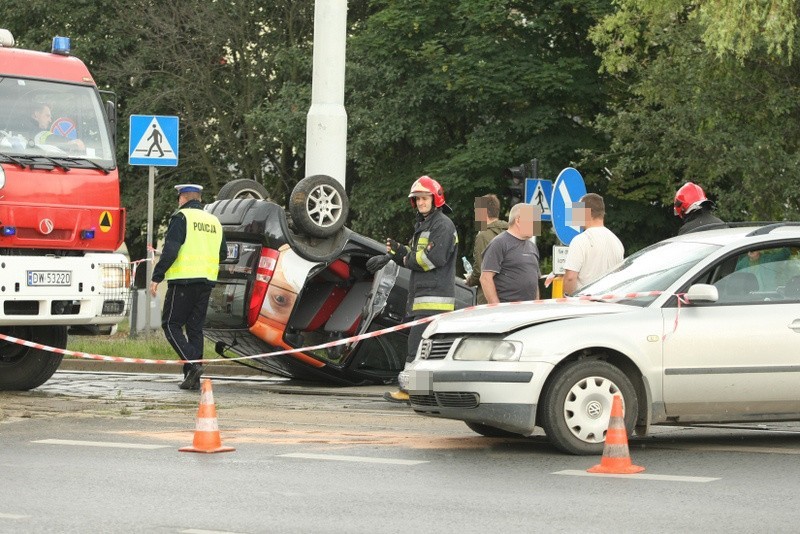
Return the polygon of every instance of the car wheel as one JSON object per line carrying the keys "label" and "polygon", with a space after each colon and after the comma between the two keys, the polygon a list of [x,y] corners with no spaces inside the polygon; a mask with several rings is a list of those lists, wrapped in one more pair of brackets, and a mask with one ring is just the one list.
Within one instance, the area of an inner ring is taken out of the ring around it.
{"label": "car wheel", "polygon": [[349,209],[347,196],[343,187],[337,180],[325,175],[314,175],[303,179],[294,187],[290,198],[289,209],[292,220],[299,231],[309,236],[322,238],[331,236],[341,229],[347,218]]}
{"label": "car wheel", "polygon": [[465,421],[465,424],[473,431],[485,437],[499,438],[512,437],[524,437],[520,434],[504,430],[484,424]]}
{"label": "car wheel", "polygon": [[227,183],[220,188],[217,196],[217,200],[239,199],[247,199],[252,198],[262,200],[269,200],[269,195],[265,187],[254,180],[246,179],[238,179]]}
{"label": "car wheel", "polygon": [[[35,388],[46,382],[58,368],[64,355],[3,341],[0,344],[0,390],[27,390]],[[66,348],[67,340],[67,326],[16,326],[2,330],[4,334],[56,348]]]}
{"label": "car wheel", "polygon": [[580,455],[599,454],[603,452],[605,439],[614,395],[620,394],[623,402],[625,424],[629,435],[632,431],[637,417],[638,404],[635,390],[630,380],[616,367],[604,361],[598,360],[584,360],[570,364],[556,372],[544,390],[540,402],[541,425],[553,445],[564,452]]}

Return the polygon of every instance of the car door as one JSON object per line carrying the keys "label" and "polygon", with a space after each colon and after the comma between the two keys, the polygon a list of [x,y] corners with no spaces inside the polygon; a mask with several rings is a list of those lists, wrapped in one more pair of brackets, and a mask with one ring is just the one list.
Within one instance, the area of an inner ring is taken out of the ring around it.
{"label": "car door", "polygon": [[667,416],[689,421],[757,419],[761,416],[778,418],[800,413],[800,396],[797,389],[800,376],[800,292],[792,289],[795,284],[800,285],[800,261],[793,252],[800,243],[790,243],[785,246],[762,246],[741,250],[713,266],[691,282],[714,284],[720,293],[716,303],[698,303],[686,305],[669,305],[663,309],[664,324],[663,353],[663,393]]}

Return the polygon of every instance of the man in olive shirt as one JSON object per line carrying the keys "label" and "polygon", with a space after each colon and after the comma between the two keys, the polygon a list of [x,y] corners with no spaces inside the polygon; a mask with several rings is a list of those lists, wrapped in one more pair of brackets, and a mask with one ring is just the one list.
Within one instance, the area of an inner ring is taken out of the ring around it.
{"label": "man in olive shirt", "polygon": [[480,229],[475,238],[473,250],[473,270],[466,279],[466,284],[471,287],[477,286],[477,304],[486,304],[487,301],[480,283],[481,269],[484,252],[491,241],[508,228],[508,223],[499,219],[500,209],[500,202],[497,196],[493,194],[489,194],[475,198],[475,223]]}
{"label": "man in olive shirt", "polygon": [[[162,326],[167,340],[183,361],[203,360],[203,348],[204,344],[203,329],[211,292],[217,278],[219,265],[227,256],[227,247],[221,224],[215,216],[203,210],[201,199],[202,186],[194,184],[182,184],[175,187],[179,194],[178,201],[179,209],[171,216],[161,257],[154,268],[150,287],[151,295],[156,296],[158,284],[166,278],[168,285],[162,315]],[[197,390],[203,370],[201,364],[187,363],[183,367],[184,381],[178,386],[182,389]]]}

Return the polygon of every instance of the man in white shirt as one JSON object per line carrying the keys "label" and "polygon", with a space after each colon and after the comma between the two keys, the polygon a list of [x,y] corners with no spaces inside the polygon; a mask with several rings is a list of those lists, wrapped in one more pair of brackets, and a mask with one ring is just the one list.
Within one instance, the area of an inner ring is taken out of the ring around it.
{"label": "man in white shirt", "polygon": [[580,201],[584,207],[585,220],[581,225],[586,229],[577,235],[570,243],[565,264],[565,272],[563,282],[564,295],[572,294],[606,274],[622,262],[624,254],[624,246],[614,233],[604,226],[605,205],[602,197],[594,193],[588,193],[582,197]]}

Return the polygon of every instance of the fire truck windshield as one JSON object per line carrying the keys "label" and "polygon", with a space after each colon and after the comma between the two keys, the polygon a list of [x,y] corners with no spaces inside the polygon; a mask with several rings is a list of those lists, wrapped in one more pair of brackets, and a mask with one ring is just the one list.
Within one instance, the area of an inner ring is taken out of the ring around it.
{"label": "fire truck windshield", "polygon": [[66,164],[71,160],[88,160],[107,169],[114,166],[114,154],[99,95],[93,86],[88,86],[0,76],[0,154],[17,158],[31,158],[68,156]]}

